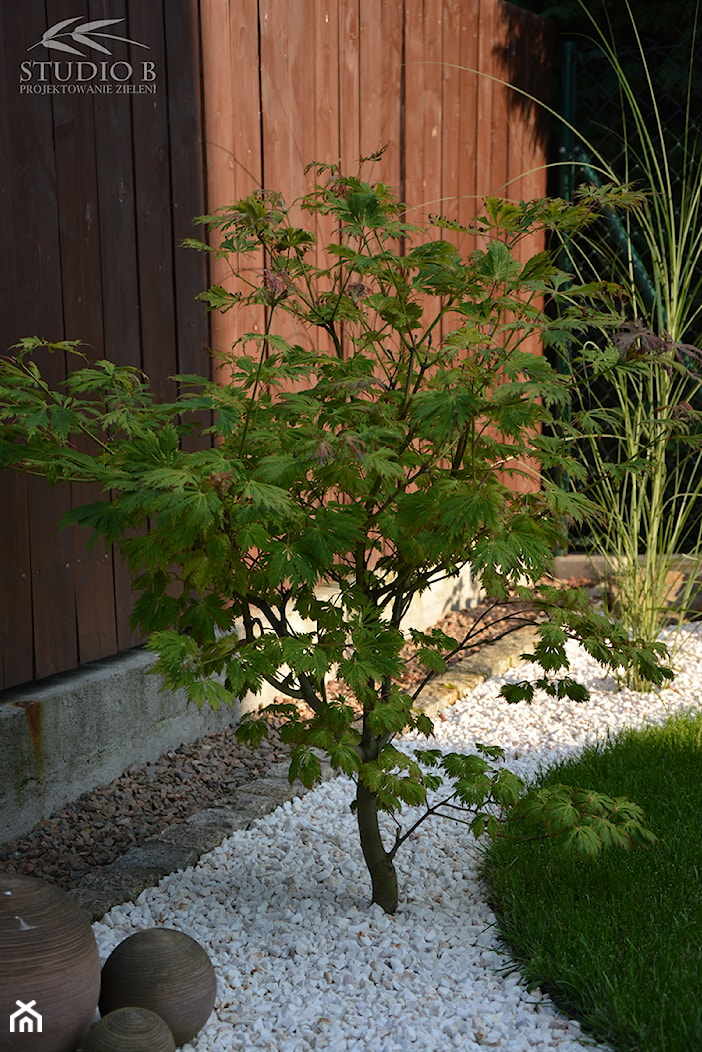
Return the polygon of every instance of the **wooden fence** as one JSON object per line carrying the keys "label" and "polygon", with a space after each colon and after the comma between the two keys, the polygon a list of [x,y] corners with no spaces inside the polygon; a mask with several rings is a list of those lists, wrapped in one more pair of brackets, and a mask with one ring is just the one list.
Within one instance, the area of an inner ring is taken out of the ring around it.
{"label": "wooden fence", "polygon": [[[549,92],[551,44],[546,22],[501,0],[244,0],[209,0],[201,9],[209,205],[215,207],[239,199],[261,186],[282,192],[289,203],[312,187],[315,173],[304,175],[305,166],[313,161],[340,163],[345,174],[356,174],[359,160],[387,144],[386,152],[371,174],[397,188],[400,198],[412,206],[408,219],[417,223],[434,211],[462,221],[472,219],[487,194],[498,194],[520,200],[545,194],[546,124],[543,111],[529,101],[528,95],[544,98]],[[232,312],[212,319],[214,345],[225,352],[242,331],[254,331],[262,324],[260,316]],[[226,286],[227,270],[223,264],[214,279]],[[521,90],[509,90],[504,81]]]}
{"label": "wooden fence", "polygon": [[[468,220],[488,192],[520,199],[545,194],[545,130],[538,109],[501,81],[543,97],[549,81],[550,43],[541,20],[497,0],[152,0],[27,0],[0,6],[5,106],[0,117],[2,242],[0,312],[3,350],[27,335],[83,340],[99,356],[142,366],[164,391],[169,374],[207,370],[206,343],[224,349],[260,321],[241,312],[208,318],[193,296],[207,284],[202,256],[178,246],[192,231],[191,218],[263,187],[281,191],[289,202],[310,186],[303,167],[311,161],[338,162],[353,172],[359,158],[389,144],[376,173],[416,207],[409,218],[420,219],[430,211]],[[120,556],[97,546],[89,552],[82,531],[57,532],[56,521],[80,494],[5,473],[0,477],[0,687],[29,682],[129,648],[138,642],[129,630],[130,587]],[[52,40],[69,44],[80,56],[46,45]],[[109,50],[109,56],[84,43],[86,35]],[[66,362],[52,361],[54,379],[64,374]]]}
{"label": "wooden fence", "polygon": [[[188,0],[47,0],[0,5],[0,37],[3,49],[2,164],[1,206],[3,229],[0,287],[3,351],[24,336],[37,335],[51,340],[80,339],[98,356],[141,366],[160,384],[173,372],[203,370],[203,345],[208,339],[207,318],[194,297],[207,281],[201,256],[177,247],[192,232],[191,217],[202,213],[205,199],[201,123],[201,75],[197,6]],[[3,687],[28,682],[128,648],[137,641],[128,628],[132,591],[120,558],[100,545],[88,551],[86,531],[57,531],[56,523],[72,501],[86,496],[5,473],[0,483],[0,661]],[[100,20],[124,20],[102,28],[104,32],[134,40],[144,47],[95,36],[112,53],[108,56],[67,36],[56,37],[79,54],[35,46],[49,28],[78,16],[65,30]],[[64,376],[66,361],[51,360],[52,379]],[[154,63],[145,71],[156,79],[143,81],[142,61]],[[112,88],[110,92],[77,91],[79,87]],[[45,63],[60,60],[57,72]]]}

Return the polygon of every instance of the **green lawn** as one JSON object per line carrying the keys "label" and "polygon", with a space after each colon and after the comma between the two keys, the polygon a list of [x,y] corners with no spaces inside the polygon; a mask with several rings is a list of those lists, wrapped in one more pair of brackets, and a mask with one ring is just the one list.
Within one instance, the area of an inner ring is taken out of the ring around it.
{"label": "green lawn", "polygon": [[591,787],[613,795],[628,795],[645,809],[651,828],[660,840],[655,847],[608,851],[594,862],[565,857],[543,842],[529,843],[501,840],[488,849],[484,869],[504,940],[530,983],[546,989],[558,1005],[618,1050],[642,1052],[695,1052],[702,1049],[702,714],[676,716],[664,726],[625,732],[604,746],[589,747],[579,759],[552,767],[539,781],[546,784],[559,782]]}

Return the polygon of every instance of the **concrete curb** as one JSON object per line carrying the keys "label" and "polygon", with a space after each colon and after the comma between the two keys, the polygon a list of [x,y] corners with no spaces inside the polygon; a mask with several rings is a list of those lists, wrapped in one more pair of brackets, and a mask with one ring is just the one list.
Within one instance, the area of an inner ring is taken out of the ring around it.
{"label": "concrete curb", "polygon": [[[249,828],[255,820],[271,812],[283,803],[304,794],[306,790],[298,784],[291,786],[287,778],[287,764],[272,765],[266,777],[253,780],[236,791],[234,802],[220,807],[210,807],[192,815],[184,822],[170,825],[158,835],[131,849],[113,863],[84,877],[70,895],[92,922],[98,920],[114,906],[136,899],[143,890],[156,884],[168,874],[194,865],[201,856],[212,850],[234,831]],[[536,636],[535,628],[527,627],[518,630],[456,663],[451,670],[428,685],[421,697],[421,709],[431,716],[448,707],[490,677],[502,673],[519,662],[521,654],[529,650]],[[323,764],[323,781],[333,776],[331,766]]]}

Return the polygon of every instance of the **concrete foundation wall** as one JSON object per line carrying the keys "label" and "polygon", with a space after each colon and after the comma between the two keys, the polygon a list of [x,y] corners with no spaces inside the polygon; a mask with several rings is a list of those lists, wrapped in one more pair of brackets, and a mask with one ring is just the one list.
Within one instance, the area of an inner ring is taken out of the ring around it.
{"label": "concrete foundation wall", "polygon": [[200,712],[183,693],[161,692],[158,678],[147,673],[156,659],[145,651],[136,650],[116,658],[102,660],[72,673],[3,693],[0,708],[0,842],[25,834],[39,821],[87,791],[120,775],[131,763],[155,760],[166,750],[237,721],[238,711],[224,707],[217,713],[208,708]]}
{"label": "concrete foundation wall", "polygon": [[[120,775],[130,764],[156,760],[163,752],[237,722],[241,712],[272,700],[272,687],[256,698],[249,697],[232,708],[223,707],[216,713],[206,707],[200,712],[183,693],[161,692],[158,678],[148,673],[154,662],[153,655],[138,649],[113,659],[97,662],[78,671],[0,694],[0,842],[27,834],[36,823],[89,790]],[[474,605],[478,595],[467,570],[461,576],[441,583],[415,599],[405,622],[417,628],[429,627],[450,610]]]}

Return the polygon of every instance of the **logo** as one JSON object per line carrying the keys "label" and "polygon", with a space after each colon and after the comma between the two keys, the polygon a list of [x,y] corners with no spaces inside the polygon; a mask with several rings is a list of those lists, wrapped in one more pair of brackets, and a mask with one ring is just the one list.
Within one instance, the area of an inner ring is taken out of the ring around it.
{"label": "logo", "polygon": [[47,48],[61,51],[85,58],[86,54],[66,43],[60,37],[68,37],[75,43],[95,50],[107,55],[112,55],[108,48],[97,42],[92,38],[96,36],[112,39],[142,47],[148,47],[136,41],[106,33],[98,33],[97,30],[124,21],[124,19],[107,19],[88,22],[76,27],[70,32],[60,32],[73,23],[80,20],[80,15],[57,23],[46,30],[40,41],[28,48],[30,50],[41,45]]}
{"label": "logo", "polygon": [[[156,94],[156,70],[154,61],[133,62],[120,60],[112,61],[112,51],[103,41],[110,40],[149,50],[149,45],[104,30],[122,23],[125,19],[106,19],[83,21],[80,15],[58,22],[46,29],[40,40],[28,47],[26,52],[42,47],[49,52],[50,58],[25,60],[20,63],[19,94]],[[106,55],[109,59],[100,59],[98,55]],[[71,59],[59,56],[76,56]]]}
{"label": "logo", "polygon": [[34,1009],[36,1001],[32,1000],[26,1003],[18,999],[16,1003],[18,1007],[16,1011],[10,1016],[10,1033],[42,1033],[42,1015]]}

